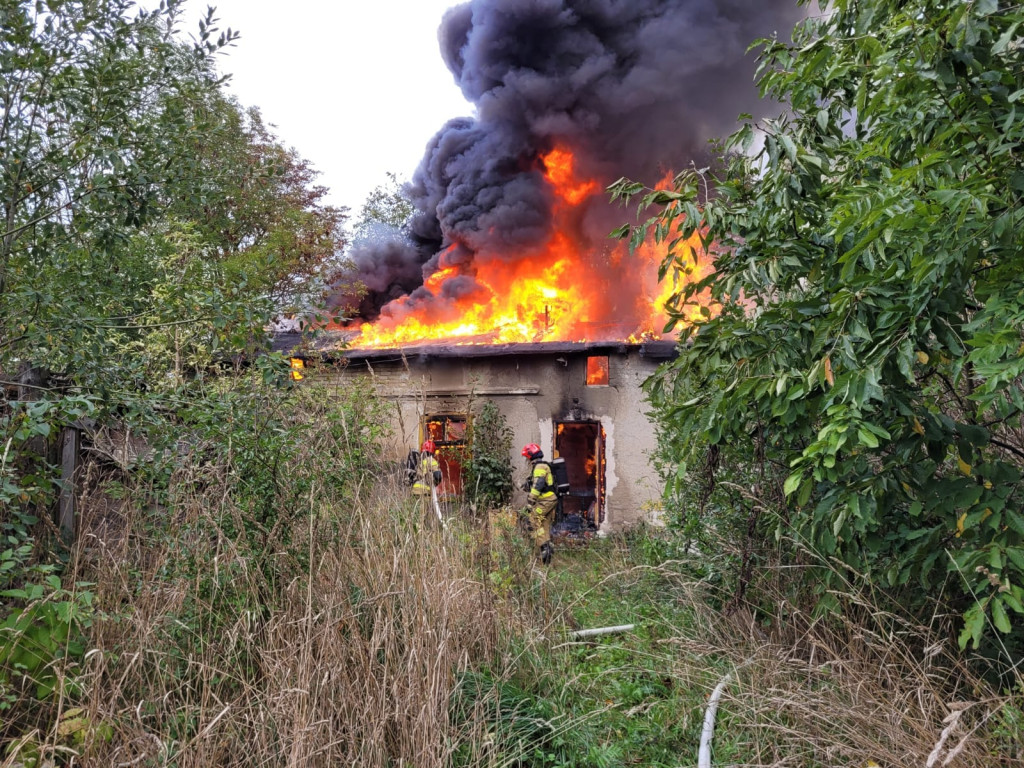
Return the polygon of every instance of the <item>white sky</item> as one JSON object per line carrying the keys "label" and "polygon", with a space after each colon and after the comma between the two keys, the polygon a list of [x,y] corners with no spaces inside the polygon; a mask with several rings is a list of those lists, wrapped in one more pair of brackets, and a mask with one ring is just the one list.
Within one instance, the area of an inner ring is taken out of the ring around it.
{"label": "white sky", "polygon": [[442,62],[437,41],[437,29],[445,9],[459,3],[455,0],[190,0],[181,32],[196,35],[198,21],[208,4],[215,5],[220,28],[240,31],[240,40],[220,60],[220,72],[233,74],[228,86],[244,106],[258,106],[284,145],[292,146],[321,173],[319,181],[331,190],[330,203],[350,206],[353,220],[369,191],[383,182],[389,170],[409,180],[429,140],[446,120],[473,112]]}

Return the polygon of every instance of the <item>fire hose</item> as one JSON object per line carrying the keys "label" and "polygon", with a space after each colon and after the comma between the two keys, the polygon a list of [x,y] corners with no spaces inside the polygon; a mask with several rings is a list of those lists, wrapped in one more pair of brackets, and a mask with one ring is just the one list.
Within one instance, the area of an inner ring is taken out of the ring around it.
{"label": "fire hose", "polygon": [[733,672],[737,672],[755,662],[753,655],[722,678],[709,697],[702,728],[698,754],[698,768],[712,768],[712,740],[718,706],[722,695],[726,687],[732,679]]}
{"label": "fire hose", "polygon": [[701,733],[698,756],[698,768],[711,768],[712,764],[711,751],[711,745],[718,705],[725,688],[731,679],[731,673],[727,673],[721,680],[713,691],[708,701]]}
{"label": "fire hose", "polygon": [[431,485],[431,493],[432,503],[440,524],[443,530],[447,530],[447,526],[442,514],[437,494],[436,486]]}

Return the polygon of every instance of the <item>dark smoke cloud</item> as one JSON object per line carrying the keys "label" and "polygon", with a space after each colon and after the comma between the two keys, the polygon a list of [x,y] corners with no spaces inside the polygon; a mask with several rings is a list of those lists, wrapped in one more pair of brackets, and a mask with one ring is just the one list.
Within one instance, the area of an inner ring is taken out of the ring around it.
{"label": "dark smoke cloud", "polygon": [[359,281],[366,287],[366,294],[361,297],[356,307],[346,307],[346,311],[366,318],[376,316],[383,304],[406,295],[423,284],[422,252],[415,244],[396,237],[395,239],[368,243],[355,247],[349,256],[355,265]]}
{"label": "dark smoke cloud", "polygon": [[[755,39],[776,33],[786,37],[802,13],[795,0],[472,0],[446,12],[438,33],[442,56],[462,91],[477,107],[477,117],[449,121],[432,140],[408,190],[417,212],[409,226],[409,242],[377,247],[354,256],[370,292],[360,309],[369,318],[398,291],[413,292],[446,259],[471,281],[474,257],[520,259],[550,234],[553,194],[544,178],[541,157],[558,143],[572,147],[579,172],[606,184],[624,175],[651,184],[668,171],[707,161],[707,140],[730,133],[740,112],[763,112],[753,82],[754,60],[744,52]],[[597,247],[624,214],[598,199],[580,214],[578,238]],[[431,298],[424,288],[411,298],[416,305]],[[476,290],[464,279],[457,291]]]}

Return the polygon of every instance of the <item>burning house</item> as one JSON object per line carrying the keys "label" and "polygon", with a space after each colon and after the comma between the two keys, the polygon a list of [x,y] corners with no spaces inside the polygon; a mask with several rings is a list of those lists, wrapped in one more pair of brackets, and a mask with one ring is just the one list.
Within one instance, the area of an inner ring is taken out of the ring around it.
{"label": "burning house", "polygon": [[[512,431],[512,450],[508,459],[517,472],[517,482],[525,477],[525,463],[518,453],[522,445],[537,442],[548,457],[565,459],[571,491],[561,500],[562,517],[587,530],[610,530],[642,521],[657,522],[662,486],[650,458],[657,441],[641,386],[659,365],[677,354],[675,341],[657,339],[649,332],[602,340],[500,342],[497,336],[475,337],[472,344],[457,335],[421,340],[415,343],[372,345],[358,342],[350,348],[337,343],[349,337],[345,332],[327,332],[302,346],[300,333],[278,335],[277,349],[292,352],[293,375],[322,381],[337,377],[391,403],[391,435],[384,456],[398,467],[408,452],[429,438],[437,445],[442,474],[439,496],[451,498],[462,494],[464,479],[462,462],[470,449],[471,423],[486,400],[494,403]],[[541,324],[552,315],[550,305],[523,321]]]}
{"label": "burning house", "polygon": [[649,457],[655,445],[654,429],[647,416],[641,385],[661,362],[674,355],[675,345],[670,341],[629,342],[548,342],[525,344],[477,345],[432,344],[402,348],[341,350],[344,366],[332,368],[334,375],[361,381],[366,389],[394,404],[389,455],[397,464],[410,448],[429,438],[437,444],[443,479],[439,491],[442,496],[455,496],[463,490],[462,460],[468,445],[472,420],[485,400],[495,403],[513,432],[513,450],[508,459],[520,471],[525,465],[518,452],[523,444],[538,443],[549,458],[561,457],[566,461],[571,491],[562,501],[564,515],[578,515],[580,523],[590,528],[611,528],[639,521],[657,506],[661,488]]}
{"label": "burning house", "polygon": [[[382,395],[396,399],[401,452],[426,436],[450,447],[464,439],[474,400],[493,398],[511,423],[517,443],[537,442],[548,455],[570,459],[574,504],[596,524],[613,525],[639,518],[644,503],[659,496],[647,455],[654,446],[653,429],[644,415],[640,384],[673,351],[672,339],[659,340],[666,321],[664,302],[682,283],[706,277],[714,265],[697,240],[675,244],[673,258],[652,238],[633,249],[609,236],[631,213],[608,202],[607,185],[624,176],[654,187],[669,184],[675,170],[708,164],[707,141],[730,132],[739,113],[765,111],[753,84],[754,60],[745,53],[753,40],[791,29],[802,12],[793,0],[471,0],[447,11],[438,33],[443,58],[476,114],[450,121],[434,136],[406,192],[414,210],[401,239],[361,245],[350,254],[362,292],[339,289],[329,298],[334,311],[359,320],[339,331],[349,339],[347,375],[367,375]],[[448,490],[457,490],[460,474],[451,466],[446,473]],[[686,311],[708,313],[715,308],[695,305]]]}

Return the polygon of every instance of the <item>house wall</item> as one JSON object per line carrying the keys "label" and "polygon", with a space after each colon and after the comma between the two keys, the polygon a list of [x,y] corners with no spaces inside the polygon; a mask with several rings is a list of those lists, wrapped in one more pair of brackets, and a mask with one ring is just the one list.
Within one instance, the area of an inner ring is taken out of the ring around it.
{"label": "house wall", "polygon": [[[657,363],[633,349],[609,355],[609,385],[589,387],[586,382],[586,353],[513,355],[489,357],[441,357],[377,359],[370,361],[355,360],[337,374],[351,381],[364,379],[374,392],[393,403],[393,435],[388,449],[393,459],[401,460],[420,440],[419,427],[421,416],[445,413],[462,414],[478,409],[484,400],[493,400],[506,418],[514,434],[512,460],[516,473],[516,487],[525,476],[526,464],[519,452],[524,444],[536,442],[549,458],[553,456],[555,424],[560,421],[600,421],[605,433],[606,483],[604,529],[615,529],[643,520],[656,521],[662,487],[649,458],[655,447],[655,435],[640,385],[654,372]],[[516,504],[525,503],[525,494],[517,490]]]}

